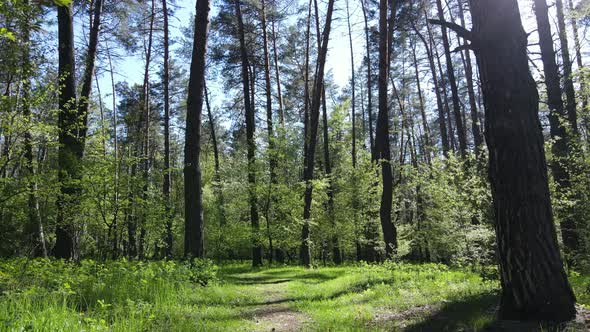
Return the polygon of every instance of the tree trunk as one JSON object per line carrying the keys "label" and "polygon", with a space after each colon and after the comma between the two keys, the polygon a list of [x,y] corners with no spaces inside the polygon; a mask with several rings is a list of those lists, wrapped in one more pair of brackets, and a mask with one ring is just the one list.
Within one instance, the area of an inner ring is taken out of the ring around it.
{"label": "tree trunk", "polygon": [[397,248],[397,231],[391,217],[392,210],[393,188],[393,179],[391,161],[391,156],[389,138],[388,86],[389,56],[389,32],[387,18],[388,4],[388,0],[380,0],[379,5],[379,74],[378,87],[379,109],[377,123],[375,143],[376,151],[376,155],[381,164],[383,187],[380,206],[380,219],[384,238],[386,254],[386,258],[392,258]]}
{"label": "tree trunk", "polygon": [[273,56],[275,72],[275,76],[277,89],[277,95],[279,110],[279,115],[280,119],[281,127],[284,128],[285,122],[285,117],[283,107],[283,103],[281,86],[280,79],[280,71],[278,59],[278,51],[276,42],[277,38],[275,27],[276,16],[275,14],[277,10],[276,5],[276,0],[273,0],[273,6],[274,12],[271,19],[272,40],[273,46]]}
{"label": "tree trunk", "polygon": [[225,202],[223,194],[223,186],[221,180],[219,149],[218,145],[214,118],[212,114],[211,109],[209,102],[208,91],[207,87],[205,82],[204,89],[204,94],[210,127],[211,135],[211,139],[213,148],[214,158],[214,168],[215,172],[214,176],[215,186],[215,191],[217,198],[217,204],[219,211],[219,226],[221,227],[225,226],[226,222],[225,207]]}
{"label": "tree trunk", "polygon": [[301,250],[300,255],[302,264],[307,267],[311,266],[310,235],[310,228],[309,221],[311,213],[312,193],[312,181],[314,172],[315,150],[317,140],[317,136],[321,98],[324,85],[324,71],[328,48],[328,43],[330,34],[334,4],[334,0],[329,0],[326,15],[326,21],[321,41],[321,47],[318,51],[317,70],[313,88],[313,95],[310,112],[309,130],[306,131],[304,155],[304,179],[306,187],[304,197],[304,209],[303,214],[304,224],[302,228],[301,241]]}
{"label": "tree trunk", "polygon": [[[458,89],[452,62],[448,37],[446,28],[441,25],[441,32],[445,56],[446,63],[447,75],[451,89],[453,109],[453,113],[455,117],[455,126],[456,126],[459,143],[459,147],[461,155],[464,159],[466,157],[467,149],[466,133],[463,124],[460,101],[458,93]],[[439,19],[444,21],[444,13],[441,0],[436,0]]]}
{"label": "tree trunk", "polygon": [[569,49],[567,33],[564,15],[563,2],[562,0],[557,0],[555,1],[557,16],[557,22],[559,33],[559,37],[561,48],[562,61],[563,65],[564,83],[564,87],[566,98],[566,107],[568,119],[574,134],[578,135],[577,117],[575,93],[572,74],[572,64],[569,52]]}
{"label": "tree trunk", "polygon": [[187,100],[187,112],[185,142],[184,179],[185,205],[185,228],[184,253],[186,257],[204,257],[204,238],[203,229],[204,225],[203,214],[202,193],[201,172],[199,159],[200,155],[201,121],[201,114],[203,103],[203,95],[205,76],[206,53],[209,22],[210,0],[196,0],[195,28]]}
{"label": "tree trunk", "polygon": [[256,186],[256,170],[255,159],[256,143],[254,138],[255,128],[255,115],[254,106],[252,102],[250,80],[248,69],[249,65],[247,50],[245,42],[245,35],[240,0],[235,0],[235,11],[238,23],[238,30],[240,49],[242,78],[245,110],[247,146],[248,170],[248,185],[250,209],[250,214],[252,229],[253,244],[252,251],[252,265],[255,267],[262,265],[262,249],[259,238],[259,218],[257,205]]}
{"label": "tree trunk", "polygon": [[351,153],[352,157],[352,164],[354,170],[357,162],[356,157],[356,95],[355,86],[356,88],[355,80],[354,57],[351,26],[350,21],[349,2],[346,0],[347,25],[348,29],[350,51],[351,61],[351,81],[352,101],[351,108],[352,112],[351,116],[352,128],[352,149]]}
{"label": "tree trunk", "polygon": [[164,59],[163,78],[164,100],[164,168],[163,191],[165,210],[165,219],[166,235],[165,240],[166,246],[165,251],[165,255],[168,259],[172,257],[173,236],[172,231],[172,221],[173,217],[171,213],[172,208],[170,195],[171,189],[170,155],[170,116],[169,93],[169,36],[167,2],[168,1],[162,0],[164,39]]}
{"label": "tree trunk", "polygon": [[116,102],[116,89],[114,77],[114,72],[110,50],[108,43],[106,43],[107,59],[108,59],[112,93],[112,109],[113,139],[114,177],[114,185],[113,204],[114,208],[112,226],[112,258],[115,259],[118,257],[118,225],[119,203],[119,173],[120,173],[118,149],[118,124]]}
{"label": "tree trunk", "polygon": [[[440,92],[439,82],[435,64],[434,59],[433,53],[429,43],[420,31],[416,27],[414,23],[412,22],[413,29],[418,36],[422,42],[427,53],[431,74],[433,78],[433,82],[437,104],[437,108],[439,119],[438,121],[440,134],[441,136],[441,141],[444,155],[448,155],[449,149],[449,144],[445,119],[443,104]],[[430,31],[430,28],[427,29]]]}
{"label": "tree trunk", "polygon": [[[559,193],[567,193],[571,187],[569,174],[565,167],[570,153],[570,139],[563,121],[567,119],[567,115],[562,98],[562,93],[558,68],[556,61],[547,4],[545,0],[535,0],[534,5],[535,12],[538,28],[539,40],[547,90],[549,113],[550,134],[554,142],[552,146],[553,158],[551,165],[551,169],[555,180],[557,184]],[[574,217],[575,217],[570,209],[564,212],[560,225],[567,263],[572,263],[572,259],[579,247],[579,240]]]}
{"label": "tree trunk", "polygon": [[[476,153],[480,152],[483,145],[483,136],[480,129],[480,125],[478,119],[478,113],[473,78],[473,70],[470,50],[465,50],[464,54],[465,64],[465,76],[467,85],[470,108],[471,126]],[[459,18],[462,27],[465,27],[464,7],[464,0],[457,0],[459,7]]]}
{"label": "tree trunk", "polygon": [[[27,128],[24,134],[24,156],[26,160],[26,168],[27,175],[31,177],[28,182],[28,222],[25,228],[26,238],[27,243],[31,243],[32,249],[29,254],[34,257],[48,257],[45,239],[43,224],[41,218],[37,193],[38,188],[35,176],[35,171],[31,131]],[[30,105],[30,78],[32,74],[30,55],[30,27],[26,21],[23,28],[23,46],[22,65],[23,75],[22,80],[23,84],[22,91],[22,113],[29,126],[32,124],[32,119]],[[25,0],[24,4],[28,7],[29,1]]]}
{"label": "tree trunk", "polygon": [[[324,162],[325,172],[328,179],[327,196],[328,194],[327,211],[334,233],[331,240],[332,242],[332,256],[333,262],[337,265],[342,264],[342,258],[340,249],[339,238],[337,234],[337,227],[334,206],[334,191],[332,173],[332,167],[330,155],[329,143],[328,120],[325,92],[325,87],[322,86],[322,113],[323,145]],[[315,17],[316,25],[316,37],[318,45],[318,49],[321,49],[321,37],[320,30],[319,11],[317,3],[317,0],[314,0]]]}
{"label": "tree trunk", "polygon": [[[570,14],[570,20],[573,32],[574,38],[574,44],[576,55],[578,70],[584,68],[582,58],[580,41],[579,36],[577,20],[574,16]],[[586,82],[582,79],[580,79],[580,89],[582,92],[582,109],[584,113],[588,110],[588,97],[585,92],[586,90]],[[568,8],[572,12],[574,9],[572,0],[568,0]],[[586,122],[587,131],[590,126]],[[587,136],[589,135],[587,132]]]}
{"label": "tree trunk", "polygon": [[265,4],[265,0],[261,0],[261,19],[263,34],[264,64],[266,103],[267,127],[268,141],[269,175],[270,173],[269,194],[266,206],[266,219],[267,233],[269,244],[269,264],[272,264],[273,254],[274,249],[273,245],[271,227],[271,219],[272,207],[271,205],[274,201],[274,193],[273,188],[277,183],[276,169],[277,165],[276,157],[277,153],[275,145],[275,139],[273,126],[271,78],[270,71],[270,63],[268,45],[267,26]]}
{"label": "tree trunk", "polygon": [[372,111],[373,107],[372,102],[372,87],[373,89],[372,81],[371,58],[368,21],[366,4],[365,1],[367,0],[361,0],[361,6],[363,14],[364,22],[365,39],[366,49],[367,73],[367,108],[369,127],[370,150],[373,159],[375,159],[375,150],[373,123],[373,115]]}
{"label": "tree trunk", "polygon": [[58,175],[61,191],[57,201],[57,213],[56,240],[53,254],[58,258],[78,260],[75,246],[75,226],[70,214],[72,207],[76,204],[81,188],[75,182],[81,178],[81,159],[83,155],[85,136],[84,122],[80,126],[76,98],[75,67],[72,6],[58,6],[58,29],[59,63],[58,73],[60,78],[59,101],[59,115],[58,124],[59,130]]}
{"label": "tree trunk", "polygon": [[522,26],[517,0],[470,0],[474,32],[465,32],[464,37],[472,39],[481,76],[485,107],[486,140],[489,151],[489,174],[492,192],[501,276],[502,291],[499,315],[501,319],[556,321],[566,321],[575,317],[575,299],[564,270],[557,243],[557,238],[553,222],[543,139],[538,113],[539,98],[535,82],[529,70],[527,51],[527,36]]}
{"label": "tree trunk", "polygon": [[[150,94],[149,68],[151,63],[151,59],[153,40],[153,36],[155,13],[155,0],[151,1],[150,21],[148,31],[148,44],[144,51],[146,55],[144,71],[144,75],[142,89],[142,103],[144,115],[144,136],[142,156],[143,160],[143,168],[142,172],[143,180],[143,187],[142,194],[143,202],[147,202],[148,198],[149,184],[149,177],[151,170],[151,159],[150,150],[151,146],[150,137],[151,115]],[[145,246],[144,242],[145,238],[147,219],[147,214],[144,207],[143,209],[142,207],[140,223],[140,234],[138,250],[138,256],[141,260],[145,258],[145,254],[144,250]]]}
{"label": "tree trunk", "polygon": [[416,45],[415,41],[412,41],[412,53],[414,65],[414,70],[416,82],[419,101],[419,107],[423,130],[424,132],[424,145],[423,154],[424,152],[426,162],[430,164],[432,150],[433,148],[430,137],[430,130],[428,125],[428,121],[426,115],[424,101],[422,92],[421,81],[419,72],[418,67],[418,60],[416,54]]}
{"label": "tree trunk", "polygon": [[[85,67],[82,79],[82,86],[80,96],[78,103],[78,113],[84,116],[82,122],[86,125],[88,116],[88,111],[91,93],[92,83],[92,79],[94,75],[95,62],[98,44],[98,40],[100,29],[102,8],[103,4],[102,0],[95,0],[94,7],[92,25],[90,26],[89,41],[87,53],[85,61]],[[85,137],[86,126],[84,126],[82,130],[85,132],[81,135]]]}

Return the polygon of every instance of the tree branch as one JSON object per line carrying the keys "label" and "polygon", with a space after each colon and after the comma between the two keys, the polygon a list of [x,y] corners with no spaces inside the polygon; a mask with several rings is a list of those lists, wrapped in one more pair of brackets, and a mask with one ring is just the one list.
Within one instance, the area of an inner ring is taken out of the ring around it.
{"label": "tree branch", "polygon": [[473,33],[459,25],[454,23],[436,19],[429,19],[428,22],[432,24],[439,25],[443,26],[453,31],[458,34],[461,38],[468,40],[473,41]]}

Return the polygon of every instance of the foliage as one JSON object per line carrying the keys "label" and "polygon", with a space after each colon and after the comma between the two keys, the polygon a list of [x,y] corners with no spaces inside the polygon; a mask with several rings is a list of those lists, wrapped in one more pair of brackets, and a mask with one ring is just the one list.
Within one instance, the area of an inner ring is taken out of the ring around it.
{"label": "foliage", "polygon": [[197,292],[200,287],[217,281],[216,273],[217,269],[209,260],[195,260],[191,262],[160,261],[154,262],[139,262],[123,260],[100,263],[92,260],[83,260],[79,264],[69,263],[61,260],[53,261],[42,259],[29,260],[25,259],[15,259],[0,261],[0,313],[2,329],[17,330],[24,328],[39,331],[78,329],[105,330],[112,324],[115,330],[124,330],[127,324],[140,324],[144,326],[154,319],[154,307],[171,302],[186,292]]}

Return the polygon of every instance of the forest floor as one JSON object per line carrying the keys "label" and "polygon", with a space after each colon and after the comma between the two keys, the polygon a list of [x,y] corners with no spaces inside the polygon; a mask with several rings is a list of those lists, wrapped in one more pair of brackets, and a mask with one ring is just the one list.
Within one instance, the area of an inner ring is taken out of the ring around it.
{"label": "forest floor", "polygon": [[[385,271],[382,267],[335,267],[312,270],[290,267],[241,272],[232,271],[223,275],[225,282],[241,288],[243,292],[252,294],[257,299],[235,309],[251,324],[245,329],[257,331],[466,331],[542,331],[538,324],[514,325],[494,321],[498,300],[498,281],[484,281],[479,275],[463,270],[454,270],[438,265],[410,265],[402,264]],[[584,325],[590,323],[590,316],[584,315],[578,321],[577,325],[568,325],[567,331],[586,331]]]}
{"label": "forest floor", "polygon": [[[176,262],[135,262],[121,261],[102,263],[87,261],[77,265],[42,261],[0,261],[0,331],[411,331],[540,331],[537,326],[500,329],[494,319],[498,301],[499,285],[497,280],[482,277],[482,273],[435,264],[390,263],[383,265],[354,265],[308,269],[297,267],[281,267],[253,269],[246,264],[227,264],[219,267],[216,280],[203,287],[190,280],[204,280],[204,275],[185,277],[191,271]],[[572,273],[570,278],[581,308],[590,306],[590,277]],[[584,325],[590,323],[590,316],[581,315],[578,327],[566,331],[584,331]],[[212,267],[203,267],[196,271],[205,272]]]}

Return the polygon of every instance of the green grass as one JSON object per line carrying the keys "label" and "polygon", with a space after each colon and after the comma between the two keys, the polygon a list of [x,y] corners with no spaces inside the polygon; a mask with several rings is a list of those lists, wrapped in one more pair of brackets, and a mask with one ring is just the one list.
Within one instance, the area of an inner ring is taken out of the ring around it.
{"label": "green grass", "polygon": [[[455,269],[435,264],[396,264],[329,267],[308,270],[298,267],[282,267],[252,270],[247,264],[224,265],[218,268],[207,262],[201,262],[195,266],[174,262],[132,262],[122,261],[103,263],[85,261],[79,265],[41,260],[29,261],[18,259],[0,261],[0,331],[235,331],[270,330],[281,319],[292,319],[302,330],[321,331],[350,331],[363,330],[386,331],[474,331],[482,329],[493,321],[498,291],[498,281],[484,280],[477,274],[464,269]],[[580,303],[590,305],[589,285],[590,277],[573,273],[570,278]]]}

